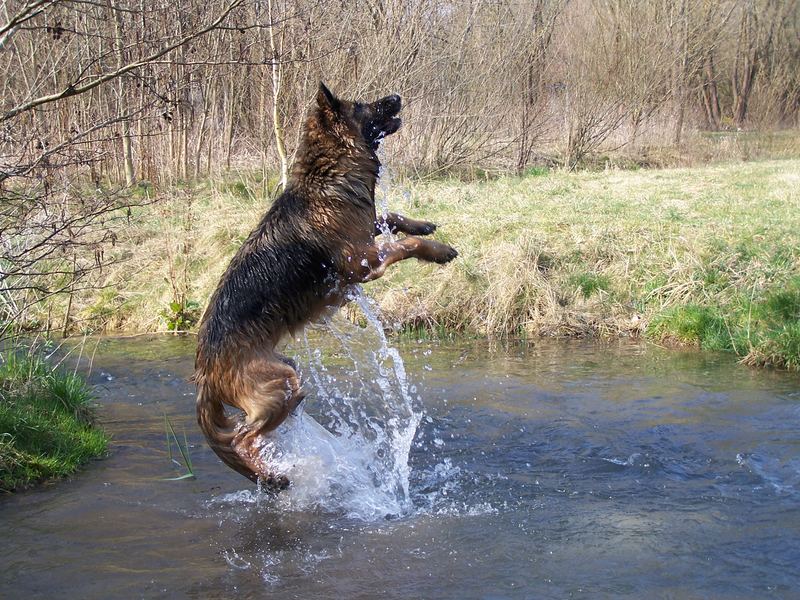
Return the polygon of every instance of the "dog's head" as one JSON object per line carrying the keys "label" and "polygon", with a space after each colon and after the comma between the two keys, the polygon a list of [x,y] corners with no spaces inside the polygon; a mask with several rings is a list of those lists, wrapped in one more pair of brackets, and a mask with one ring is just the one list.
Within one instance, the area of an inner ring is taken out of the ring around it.
{"label": "dog's head", "polygon": [[400,96],[393,94],[370,103],[352,102],[336,98],[324,84],[320,83],[317,99],[318,110],[328,119],[345,127],[337,127],[341,134],[349,138],[348,142],[363,143],[373,151],[377,150],[381,140],[387,136],[396,132],[401,127],[401,119],[397,116],[401,109],[402,105]]}

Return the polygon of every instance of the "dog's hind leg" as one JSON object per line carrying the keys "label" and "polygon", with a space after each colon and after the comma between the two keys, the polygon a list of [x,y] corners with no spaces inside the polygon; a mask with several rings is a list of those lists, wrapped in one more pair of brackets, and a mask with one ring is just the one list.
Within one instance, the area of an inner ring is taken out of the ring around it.
{"label": "dog's hind leg", "polygon": [[242,387],[236,398],[236,406],[245,413],[244,423],[240,426],[231,444],[236,453],[253,469],[258,478],[267,482],[274,481],[278,487],[288,485],[288,481],[274,473],[271,466],[262,460],[260,452],[268,434],[279,426],[296,408],[305,396],[297,372],[288,364],[272,356],[272,360],[261,360],[252,362],[241,376]]}
{"label": "dog's hind leg", "polygon": [[293,367],[281,361],[280,367],[272,366],[269,370],[270,379],[264,372],[265,378],[253,381],[249,392],[245,398],[240,400],[240,406],[245,413],[247,426],[255,434],[267,433],[278,427],[296,407],[302,400],[305,394],[302,389],[299,377]]}
{"label": "dog's hind leg", "polygon": [[383,216],[379,217],[375,225],[375,235],[379,235],[385,233],[387,228],[392,235],[399,232],[411,235],[428,235],[433,233],[437,227],[434,223],[430,222],[412,219],[399,214],[390,212]]}

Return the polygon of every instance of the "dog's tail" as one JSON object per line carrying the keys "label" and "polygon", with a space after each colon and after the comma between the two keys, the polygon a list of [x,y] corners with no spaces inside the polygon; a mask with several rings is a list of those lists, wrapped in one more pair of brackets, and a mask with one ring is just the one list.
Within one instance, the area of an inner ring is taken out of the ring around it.
{"label": "dog's tail", "polygon": [[211,386],[204,382],[202,376],[195,375],[195,379],[198,387],[197,402],[197,421],[210,447],[225,464],[254,482],[258,482],[258,476],[252,465],[248,465],[240,454],[235,451],[234,440],[241,423],[235,419],[226,415],[222,399]]}

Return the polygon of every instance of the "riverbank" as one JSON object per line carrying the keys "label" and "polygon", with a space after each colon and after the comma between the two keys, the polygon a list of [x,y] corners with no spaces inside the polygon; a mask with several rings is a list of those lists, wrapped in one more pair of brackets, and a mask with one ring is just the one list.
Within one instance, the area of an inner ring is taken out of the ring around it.
{"label": "riverbank", "polygon": [[80,375],[55,369],[34,354],[16,354],[9,352],[4,354],[0,369],[0,492],[10,492],[44,480],[63,477],[71,474],[88,461],[105,454],[109,438],[94,425],[93,398],[90,388]]}
{"label": "riverbank", "polygon": [[[407,261],[365,289],[379,301],[386,323],[398,331],[429,335],[463,334],[496,338],[548,336],[646,336],[659,342],[732,351],[750,363],[797,368],[800,360],[800,159],[721,164],[683,169],[583,172],[535,170],[526,175],[467,182],[458,180],[396,181],[387,186],[390,209],[438,223],[436,238],[456,246],[461,256],[445,268]],[[234,179],[168,190],[155,209],[135,216],[117,243],[120,262],[104,272],[106,289],[74,298],[74,328],[96,331],[192,329],[225,266],[268,205],[265,182],[246,174]]]}

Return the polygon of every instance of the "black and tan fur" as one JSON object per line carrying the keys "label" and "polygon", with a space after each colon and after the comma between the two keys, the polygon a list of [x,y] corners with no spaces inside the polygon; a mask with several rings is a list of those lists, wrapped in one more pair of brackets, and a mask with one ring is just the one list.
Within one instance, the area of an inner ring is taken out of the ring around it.
{"label": "black and tan fur", "polygon": [[[436,225],[390,214],[384,223],[377,223],[374,195],[380,164],[375,152],[381,139],[399,129],[401,100],[395,94],[367,104],[339,100],[321,83],[316,104],[307,118],[301,144],[287,185],[232,260],[211,299],[200,326],[196,359],[197,406],[198,422],[211,447],[227,465],[252,480],[280,488],[288,485],[285,477],[272,471],[260,458],[259,445],[296,407],[304,395],[294,364],[275,350],[281,339],[320,316],[328,308],[344,304],[348,286],[380,278],[390,264],[412,257],[428,262],[447,263],[458,255],[455,250],[444,244],[414,236],[433,233]],[[374,240],[382,225],[410,236],[380,245]],[[225,406],[242,411],[237,415],[228,415]]]}

